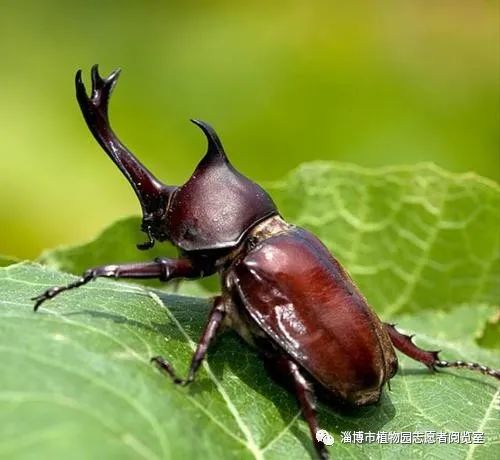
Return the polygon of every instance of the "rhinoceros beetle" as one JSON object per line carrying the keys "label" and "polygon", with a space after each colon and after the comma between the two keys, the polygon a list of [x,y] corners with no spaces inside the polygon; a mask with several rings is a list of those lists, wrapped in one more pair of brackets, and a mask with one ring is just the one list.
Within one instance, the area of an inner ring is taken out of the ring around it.
{"label": "rhinoceros beetle", "polygon": [[180,259],[158,258],[151,262],[101,266],[89,269],[76,281],[66,286],[54,287],[34,298],[36,311],[42,303],[64,291],[81,286],[99,277],[128,278],[155,278],[165,281],[182,278],[195,279],[218,273],[221,279],[221,295],[214,298],[207,322],[192,359],[186,379],[178,377],[170,363],[160,355],[150,360],[177,384],[186,385],[192,382],[212,340],[223,325],[231,327],[247,342],[259,350],[266,363],[295,394],[311,433],[311,437],[319,458],[328,458],[327,447],[315,436],[319,429],[315,407],[315,393],[328,395],[337,400],[356,406],[371,404],[379,400],[383,386],[395,375],[398,365],[395,348],[433,370],[437,368],[466,368],[500,379],[499,371],[475,363],[441,360],[437,351],[427,351],[415,346],[411,337],[398,332],[393,324],[381,322],[345,270],[319,239],[306,230],[287,223],[281,216],[271,197],[258,185],[241,174],[232,166],[214,129],[202,120],[190,120],[202,130],[208,141],[208,150],[187,182],[179,187],[163,184],[120,142],[110,127],[108,112],[109,98],[119,76],[119,69],[104,79],[100,76],[96,65],[91,69],[92,91],[88,96],[79,70],[76,75],[76,96],[86,122],[96,140],[130,182],[142,207],[142,229],[149,241],[138,245],[139,249],[149,249],[158,241],[171,241],[180,251]]}

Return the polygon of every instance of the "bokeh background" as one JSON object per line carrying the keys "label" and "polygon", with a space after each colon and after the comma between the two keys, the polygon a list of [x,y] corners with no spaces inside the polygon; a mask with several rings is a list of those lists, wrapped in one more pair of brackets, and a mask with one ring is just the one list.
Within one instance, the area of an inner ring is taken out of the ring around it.
{"label": "bokeh background", "polygon": [[140,212],[131,188],[88,133],[74,98],[73,75],[79,67],[88,73],[92,64],[99,63],[104,74],[119,66],[123,72],[111,103],[111,122],[124,143],[167,183],[182,183],[189,175],[205,150],[205,138],[187,119],[196,116],[215,125],[233,162],[242,172],[259,181],[278,179],[301,162],[313,160],[338,160],[373,166],[431,161],[454,172],[474,171],[496,180],[500,179],[499,137],[499,1],[476,0],[343,2],[267,1],[240,2],[218,1],[46,1],[0,1],[0,253],[34,259],[44,248],[84,241],[119,217]]}

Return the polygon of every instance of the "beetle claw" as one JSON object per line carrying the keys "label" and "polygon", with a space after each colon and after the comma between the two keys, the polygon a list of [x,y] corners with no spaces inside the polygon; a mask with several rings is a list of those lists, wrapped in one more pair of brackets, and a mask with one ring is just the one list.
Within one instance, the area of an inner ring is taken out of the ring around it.
{"label": "beetle claw", "polygon": [[48,289],[44,292],[41,294],[30,299],[30,300],[35,301],[35,304],[33,309],[35,313],[38,310],[42,303],[43,303],[47,300],[51,299],[64,290],[66,290],[66,286],[56,286],[58,287],[53,287]]}
{"label": "beetle claw", "polygon": [[35,301],[34,309],[33,307],[34,312],[36,312],[42,303],[46,300],[47,300],[47,297],[44,292],[43,294],[33,297],[29,300]]}
{"label": "beetle claw", "polygon": [[191,376],[186,379],[183,379],[177,376],[173,367],[167,360],[161,356],[155,356],[150,359],[150,362],[154,364],[159,370],[167,374],[172,380],[174,384],[182,386],[186,386],[194,380]]}

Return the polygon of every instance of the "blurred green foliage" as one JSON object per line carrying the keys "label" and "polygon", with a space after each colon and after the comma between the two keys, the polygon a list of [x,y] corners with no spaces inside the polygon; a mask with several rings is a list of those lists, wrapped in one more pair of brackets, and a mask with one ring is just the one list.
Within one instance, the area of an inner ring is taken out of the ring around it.
{"label": "blurred green foliage", "polygon": [[187,178],[206,148],[202,135],[186,120],[194,116],[214,124],[236,166],[256,180],[276,179],[301,162],[318,159],[335,159],[370,166],[431,161],[455,172],[473,170],[496,180],[500,179],[499,138],[499,30],[497,1],[427,2],[421,0],[369,2],[230,2],[84,1],[2,1],[0,17],[1,94],[0,117],[2,132],[0,143],[0,253],[33,258],[44,248],[83,240],[120,216],[140,212],[130,187],[88,133],[75,102],[72,78],[78,67],[87,72],[97,61],[104,74],[119,66],[124,70],[111,104],[111,121],[122,139],[162,180],[178,184]]}

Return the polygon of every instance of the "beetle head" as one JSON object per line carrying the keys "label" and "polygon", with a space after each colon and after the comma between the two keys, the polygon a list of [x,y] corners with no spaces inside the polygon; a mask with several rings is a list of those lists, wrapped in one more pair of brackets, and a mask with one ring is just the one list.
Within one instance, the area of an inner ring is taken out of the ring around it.
{"label": "beetle head", "polygon": [[108,107],[109,99],[120,72],[116,71],[104,80],[99,74],[96,65],[91,70],[92,90],[89,98],[81,78],[81,70],[76,73],[76,92],[78,101],[86,122],[97,141],[119,168],[132,186],[140,202],[143,214],[142,230],[148,235],[148,242],[138,245],[138,249],[150,249],[156,240],[169,240],[183,250],[192,251],[231,248],[238,244],[249,229],[267,217],[278,213],[272,200],[262,188],[235,170],[228,160],[221,143],[213,128],[206,123],[198,120],[191,120],[202,129],[208,140],[208,150],[189,180],[180,187],[168,186],[159,181],[119,140],[111,128],[108,117]]}

